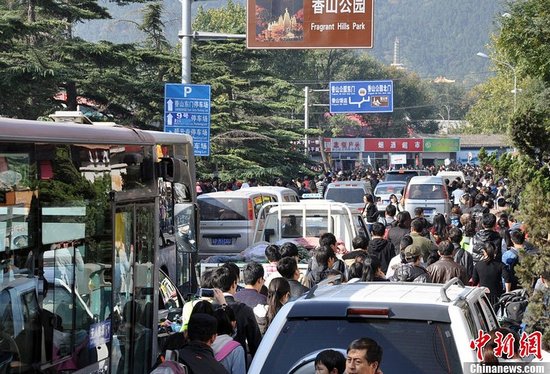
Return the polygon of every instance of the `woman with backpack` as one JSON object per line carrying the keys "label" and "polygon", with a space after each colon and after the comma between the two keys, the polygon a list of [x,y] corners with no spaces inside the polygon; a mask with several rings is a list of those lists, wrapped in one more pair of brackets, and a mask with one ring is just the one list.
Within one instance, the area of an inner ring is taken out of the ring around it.
{"label": "woman with backpack", "polygon": [[217,336],[212,346],[214,353],[215,359],[223,365],[230,374],[246,374],[246,365],[244,348],[237,342],[233,338],[237,323],[233,309],[227,305],[223,305],[214,311],[214,317],[216,317],[218,323],[217,328]]}

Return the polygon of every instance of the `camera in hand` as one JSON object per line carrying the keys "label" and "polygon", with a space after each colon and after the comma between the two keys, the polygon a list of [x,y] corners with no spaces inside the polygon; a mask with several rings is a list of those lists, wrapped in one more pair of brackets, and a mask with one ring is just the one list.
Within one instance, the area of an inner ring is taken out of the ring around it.
{"label": "camera in hand", "polygon": [[200,297],[214,297],[214,290],[211,288],[199,288],[197,292],[197,296]]}

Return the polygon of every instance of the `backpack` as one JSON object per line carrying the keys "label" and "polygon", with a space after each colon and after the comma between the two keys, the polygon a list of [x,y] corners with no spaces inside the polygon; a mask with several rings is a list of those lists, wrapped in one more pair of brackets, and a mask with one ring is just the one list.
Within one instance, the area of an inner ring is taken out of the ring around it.
{"label": "backpack", "polygon": [[528,301],[528,295],[526,291],[522,289],[518,289],[503,294],[494,306],[497,317],[501,322],[511,323],[517,325],[521,324],[525,310],[527,309]]}
{"label": "backpack", "polygon": [[221,348],[219,352],[215,354],[215,358],[217,361],[221,361],[226,357],[236,348],[240,346],[240,343],[239,343],[234,340],[230,340]]}
{"label": "backpack", "polygon": [[154,368],[149,374],[189,374],[189,371],[186,366],[178,361],[178,355],[177,351],[166,350],[165,354],[161,356],[161,363]]}

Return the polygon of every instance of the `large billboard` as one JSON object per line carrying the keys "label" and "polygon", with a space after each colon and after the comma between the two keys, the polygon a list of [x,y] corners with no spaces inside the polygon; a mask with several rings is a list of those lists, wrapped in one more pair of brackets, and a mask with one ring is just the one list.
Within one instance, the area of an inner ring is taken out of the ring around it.
{"label": "large billboard", "polygon": [[372,48],[374,32],[373,26],[373,6],[374,0],[247,0],[247,48],[277,48],[281,49],[304,48]]}

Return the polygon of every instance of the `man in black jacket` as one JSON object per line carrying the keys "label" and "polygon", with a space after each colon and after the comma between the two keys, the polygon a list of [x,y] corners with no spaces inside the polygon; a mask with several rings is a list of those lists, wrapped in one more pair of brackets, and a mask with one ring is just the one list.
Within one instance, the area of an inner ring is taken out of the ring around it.
{"label": "man in black jacket", "polygon": [[243,303],[239,302],[234,299],[234,295],[237,287],[237,280],[235,275],[226,267],[222,266],[214,270],[211,277],[212,287],[221,289],[224,294],[225,299],[227,303],[233,310],[235,314],[237,322],[237,334],[234,339],[241,344],[249,354],[253,357],[256,352],[261,340],[261,334],[252,308]]}
{"label": "man in black jacket", "polygon": [[220,374],[228,374],[227,370],[216,360],[211,345],[215,341],[217,334],[217,319],[207,314],[200,313],[196,313],[191,315],[188,325],[188,333],[189,343],[179,350],[179,361],[186,365],[192,374],[201,374],[205,373]]}
{"label": "man in black jacket", "polygon": [[278,262],[277,268],[278,272],[289,282],[290,288],[290,300],[294,300],[301,296],[310,289],[301,284],[298,280],[300,277],[300,272],[296,261],[294,257],[284,257]]}
{"label": "man in black jacket", "polygon": [[500,262],[502,258],[502,238],[498,232],[494,231],[494,229],[496,222],[496,216],[491,213],[484,213],[481,220],[482,229],[474,235],[473,239],[472,254],[474,262],[474,265],[482,259],[483,255],[483,250],[486,242],[492,242],[495,246],[496,249],[495,260]]}
{"label": "man in black jacket", "polygon": [[391,260],[396,254],[395,248],[391,242],[383,238],[385,231],[385,226],[381,223],[377,222],[372,225],[372,238],[368,244],[367,249],[368,254],[372,255],[378,258],[380,262],[381,266],[381,270],[386,273]]}

